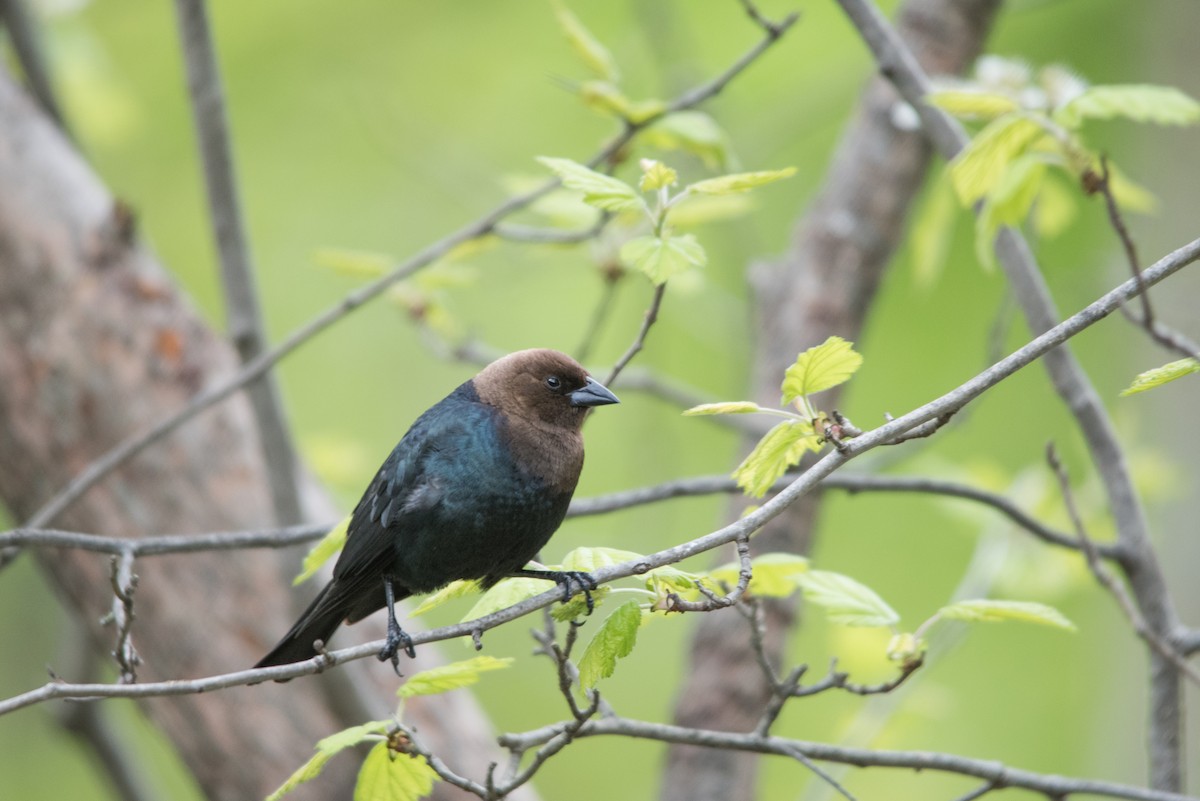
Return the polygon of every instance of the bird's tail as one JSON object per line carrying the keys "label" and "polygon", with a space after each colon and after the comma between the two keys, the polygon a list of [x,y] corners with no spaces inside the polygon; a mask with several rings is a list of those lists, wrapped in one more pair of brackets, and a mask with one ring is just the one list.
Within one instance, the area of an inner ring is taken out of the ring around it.
{"label": "bird's tail", "polygon": [[306,660],[318,655],[313,646],[314,641],[319,639],[326,643],[346,617],[347,611],[344,604],[340,602],[339,593],[331,592],[336,585],[332,580],[316,597],[294,625],[273,649],[256,664],[257,668],[289,664]]}

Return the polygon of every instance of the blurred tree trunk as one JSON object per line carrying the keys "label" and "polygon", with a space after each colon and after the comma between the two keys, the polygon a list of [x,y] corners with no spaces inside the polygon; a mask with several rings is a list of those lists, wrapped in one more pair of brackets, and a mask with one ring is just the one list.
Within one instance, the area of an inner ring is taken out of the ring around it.
{"label": "blurred tree trunk", "polygon": [[[0,498],[18,520],[27,517],[106,449],[184,405],[199,389],[237,369],[233,348],[210,329],[135,236],[132,213],[112,198],[62,135],[0,69],[0,434]],[[56,527],[122,537],[263,527],[273,516],[249,405],[240,395],[200,415],[116,471],[55,520]],[[141,681],[196,677],[246,668],[291,624],[295,612],[277,553],[263,550],[156,557],[139,561],[133,637],[142,657]],[[145,701],[141,707],[174,745],[208,799],[234,801],[263,797],[311,755],[316,739],[362,720],[363,707],[376,703],[385,712],[393,707],[390,666],[369,671],[376,684],[353,712],[324,689],[332,677],[343,681],[353,672],[342,668],[322,678]],[[97,623],[112,604],[108,557],[69,550],[39,550],[33,555],[98,652],[111,650],[114,633]],[[487,721],[469,695],[409,706],[408,714],[450,764],[477,764],[495,747]],[[346,798],[358,767],[353,757],[332,762],[322,777],[297,793],[296,798]],[[304,498],[310,516],[337,517],[328,496],[310,481]],[[428,666],[437,650],[424,645],[417,669]],[[460,792],[442,783],[435,795],[455,798]]]}
{"label": "blurred tree trunk", "polygon": [[[844,134],[821,191],[799,223],[790,249],[779,261],[754,266],[749,274],[757,309],[757,348],[753,381],[755,397],[763,405],[776,406],[783,373],[801,351],[835,335],[857,340],[884,270],[898,244],[911,205],[924,180],[931,152],[922,132],[897,126],[897,95],[884,77],[875,77],[866,89],[856,116]],[[674,719],[678,725],[746,732],[756,726],[771,692],[750,648],[747,622],[733,610],[702,616],[691,644],[691,671],[680,692]],[[933,75],[961,73],[979,53],[1000,0],[908,0],[900,9],[897,26],[926,69]],[[756,797],[757,756],[686,746],[671,746],[660,796],[668,801],[741,801]],[[751,541],[754,551],[808,552],[821,499],[810,494],[771,523]],[[798,611],[791,601],[765,604],[768,656],[778,662]],[[827,405],[836,408],[836,396]]]}

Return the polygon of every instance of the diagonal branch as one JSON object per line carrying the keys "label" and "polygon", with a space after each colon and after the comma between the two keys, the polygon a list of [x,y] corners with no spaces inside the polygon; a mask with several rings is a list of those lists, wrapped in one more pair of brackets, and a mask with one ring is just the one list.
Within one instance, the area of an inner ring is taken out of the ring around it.
{"label": "diagonal branch", "polygon": [[[350,293],[339,303],[295,330],[274,347],[247,361],[237,373],[197,394],[179,411],[161,420],[142,433],[124,440],[89,465],[27,520],[26,525],[31,528],[44,528],[89,489],[118,467],[204,410],[223,400],[264,375],[279,361],[354,310],[383,293],[390,286],[427,266],[461,244],[491,233],[497,224],[557,187],[560,181],[552,178],[535,189],[510,198],[482,216],[427,246],[396,266],[388,273]],[[668,104],[663,112],[635,123],[626,122],[624,130],[586,162],[591,167],[613,158],[644,129],[668,114],[689,109],[714,97],[777,41],[795,22],[796,16],[792,15],[765,31],[763,37],[725,71],[707,83],[686,92]]]}

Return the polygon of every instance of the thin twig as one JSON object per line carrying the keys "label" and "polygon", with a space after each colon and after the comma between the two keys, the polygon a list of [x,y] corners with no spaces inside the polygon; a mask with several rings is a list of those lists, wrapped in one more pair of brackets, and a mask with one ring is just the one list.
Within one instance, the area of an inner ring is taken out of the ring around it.
{"label": "thin twig", "polygon": [[1072,492],[1069,478],[1053,444],[1049,443],[1046,450],[1046,459],[1059,484],[1063,501],[1090,570],[1099,583],[1113,596],[1136,634],[1156,651],[1175,665],[1178,670],[1196,685],[1200,687],[1200,673],[1187,662],[1181,654],[1149,627],[1125,588],[1102,563],[1098,552],[1086,530]]}
{"label": "thin twig", "polygon": [[589,359],[599,332],[610,315],[622,273],[614,271],[604,273],[601,295],[595,306],[579,345],[575,351],[575,358],[582,363]]}
{"label": "thin twig", "polygon": [[132,626],[135,618],[133,604],[138,578],[133,572],[134,554],[130,549],[118,555],[114,555],[112,559],[110,580],[114,598],[110,617],[117,631],[116,642],[112,654],[119,668],[119,682],[124,683],[134,683],[137,679],[137,667],[140,663],[141,659],[131,639]]}
{"label": "thin twig", "polygon": [[[1104,199],[1109,220],[1122,245],[1130,271],[1135,279],[1142,281],[1136,247],[1111,187],[1111,177],[1107,155],[1101,155],[1101,173],[1098,177],[1089,171],[1084,177],[1085,191],[1100,193]],[[1139,293],[1141,316],[1126,307],[1121,308],[1127,318],[1144,329],[1152,339],[1167,349],[1189,358],[1200,360],[1200,346],[1190,342],[1181,333],[1171,330],[1159,323],[1154,314],[1149,294],[1144,286]]]}
{"label": "thin twig", "polygon": [[657,320],[658,314],[666,289],[666,282],[656,286],[650,305],[644,315],[642,323],[634,340],[624,354],[618,360],[608,375],[604,383],[611,386],[623,370],[636,355],[643,349],[646,337],[650,329]]}
{"label": "thin twig", "polygon": [[775,737],[760,737],[752,733],[736,733],[699,729],[620,718],[604,718],[590,721],[577,732],[577,737],[618,736],[714,748],[794,757],[798,752],[810,759],[866,767],[882,767],[921,771],[931,771],[976,777],[993,783],[998,788],[1021,788],[1056,799],[1074,795],[1092,795],[1141,801],[1196,801],[1196,797],[1097,780],[1043,774],[1011,767],[999,762],[936,752],[879,750],[845,747],[823,743]]}
{"label": "thin twig", "polygon": [[697,588],[706,599],[699,601],[687,601],[674,592],[667,595],[665,612],[706,612],[726,608],[737,603],[747,590],[753,574],[749,544],[749,533],[737,538],[735,542],[739,563],[738,581],[735,587],[721,597],[701,583],[697,583]]}

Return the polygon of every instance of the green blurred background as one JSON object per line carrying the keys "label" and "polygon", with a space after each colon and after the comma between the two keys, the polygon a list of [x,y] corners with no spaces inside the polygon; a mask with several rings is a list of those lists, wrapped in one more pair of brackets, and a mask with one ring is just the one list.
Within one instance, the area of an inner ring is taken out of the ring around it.
{"label": "green blurred background", "polygon": [[[343,247],[404,256],[492,208],[515,177],[542,175],[537,154],[585,159],[614,127],[571,94],[569,83],[590,77],[572,55],[546,2],[218,2],[211,4],[232,121],[243,198],[271,336],[276,340],[336,302],[359,281],[316,265],[318,250]],[[1111,599],[1089,580],[1079,560],[1037,546],[984,512],[926,498],[829,495],[815,554],[819,566],[851,574],[875,588],[914,626],[947,600],[983,541],[998,596],[1054,603],[1080,625],[1078,634],[1014,625],[971,629],[961,643],[939,638],[919,680],[889,700],[822,697],[792,704],[777,734],[891,748],[943,750],[1045,772],[1144,782],[1145,657]],[[744,170],[798,166],[798,177],[759,191],[751,214],[698,231],[710,257],[702,282],[671,292],[639,363],[721,399],[743,398],[751,352],[745,271],[751,261],[781,253],[815,188],[871,66],[863,48],[832,2],[764,3],[768,15],[802,11],[800,24],[710,105]],[[171,4],[146,0],[44,0],[36,3],[67,114],[82,148],[113,191],[136,209],[141,231],[213,325],[222,325],[218,285]],[[474,371],[439,359],[397,303],[372,302],[287,359],[279,371],[299,446],[347,508],[413,417]],[[969,224],[959,224],[946,270],[932,286],[919,281],[906,252],[896,261],[858,347],[867,357],[842,406],[861,425],[904,412],[975,374],[997,345],[1010,350],[1027,337],[1017,320],[996,344],[991,333],[1004,314],[1005,282],[975,263]],[[1077,352],[1111,407],[1142,478],[1162,560],[1184,620],[1200,624],[1196,425],[1193,381],[1125,400],[1116,395],[1137,371],[1170,360],[1116,317],[1075,340]],[[999,20],[988,51],[1073,68],[1094,83],[1159,82],[1200,95],[1200,71],[1191,33],[1200,29],[1200,7],[1190,0],[1010,2]],[[1073,427],[1036,366],[1006,382],[935,439],[889,455],[894,473],[950,476],[1004,491],[1053,522],[1063,523],[1040,460],[1047,440],[1059,444],[1100,537],[1107,534],[1092,475]],[[462,329],[503,351],[541,345],[576,351],[604,282],[588,249],[504,244],[466,260],[474,279],[446,294],[446,305]],[[668,97],[722,70],[758,38],[735,1],[651,2],[582,0],[571,7],[616,56],[630,97]],[[628,392],[623,404],[591,421],[581,496],[733,468],[739,455],[737,437],[658,400]],[[1197,133],[1111,124],[1090,131],[1124,169],[1159,196],[1160,212],[1131,221],[1145,261],[1195,237]],[[110,799],[104,780],[43,705],[0,719],[0,798]],[[6,570],[0,582],[0,693],[6,696],[39,685],[64,648],[66,617],[27,559]],[[543,769],[536,785],[547,799],[655,798],[662,747],[607,739],[577,743]],[[707,532],[723,521],[725,499],[684,500],[569,524],[555,537],[548,559],[586,543],[648,552]],[[1092,202],[1065,235],[1038,248],[1061,309],[1072,312],[1121,279],[1125,268],[1098,203]],[[549,664],[532,659],[525,624],[490,634],[487,652],[519,657],[519,668],[485,676],[477,692],[501,731],[537,726],[562,718]],[[690,618],[661,621],[605,687],[616,709],[631,716],[668,721],[685,660]],[[833,628],[813,614],[794,644],[791,658],[820,668],[835,654],[864,681],[884,679],[883,635]],[[649,283],[632,276],[618,286],[614,314],[595,343],[590,362],[600,372],[629,345],[651,293]],[[972,783],[905,772],[861,771],[846,778],[858,798],[952,797]],[[168,752],[126,704],[110,703],[120,723],[144,742],[164,799],[192,799],[197,792],[160,757]],[[764,799],[822,798],[829,790],[798,764],[772,760],[765,763]],[[1158,313],[1196,334],[1198,282],[1193,269],[1158,293]],[[1200,765],[1200,715],[1192,708],[1190,762]],[[666,156],[694,177],[705,173],[688,157]]]}

